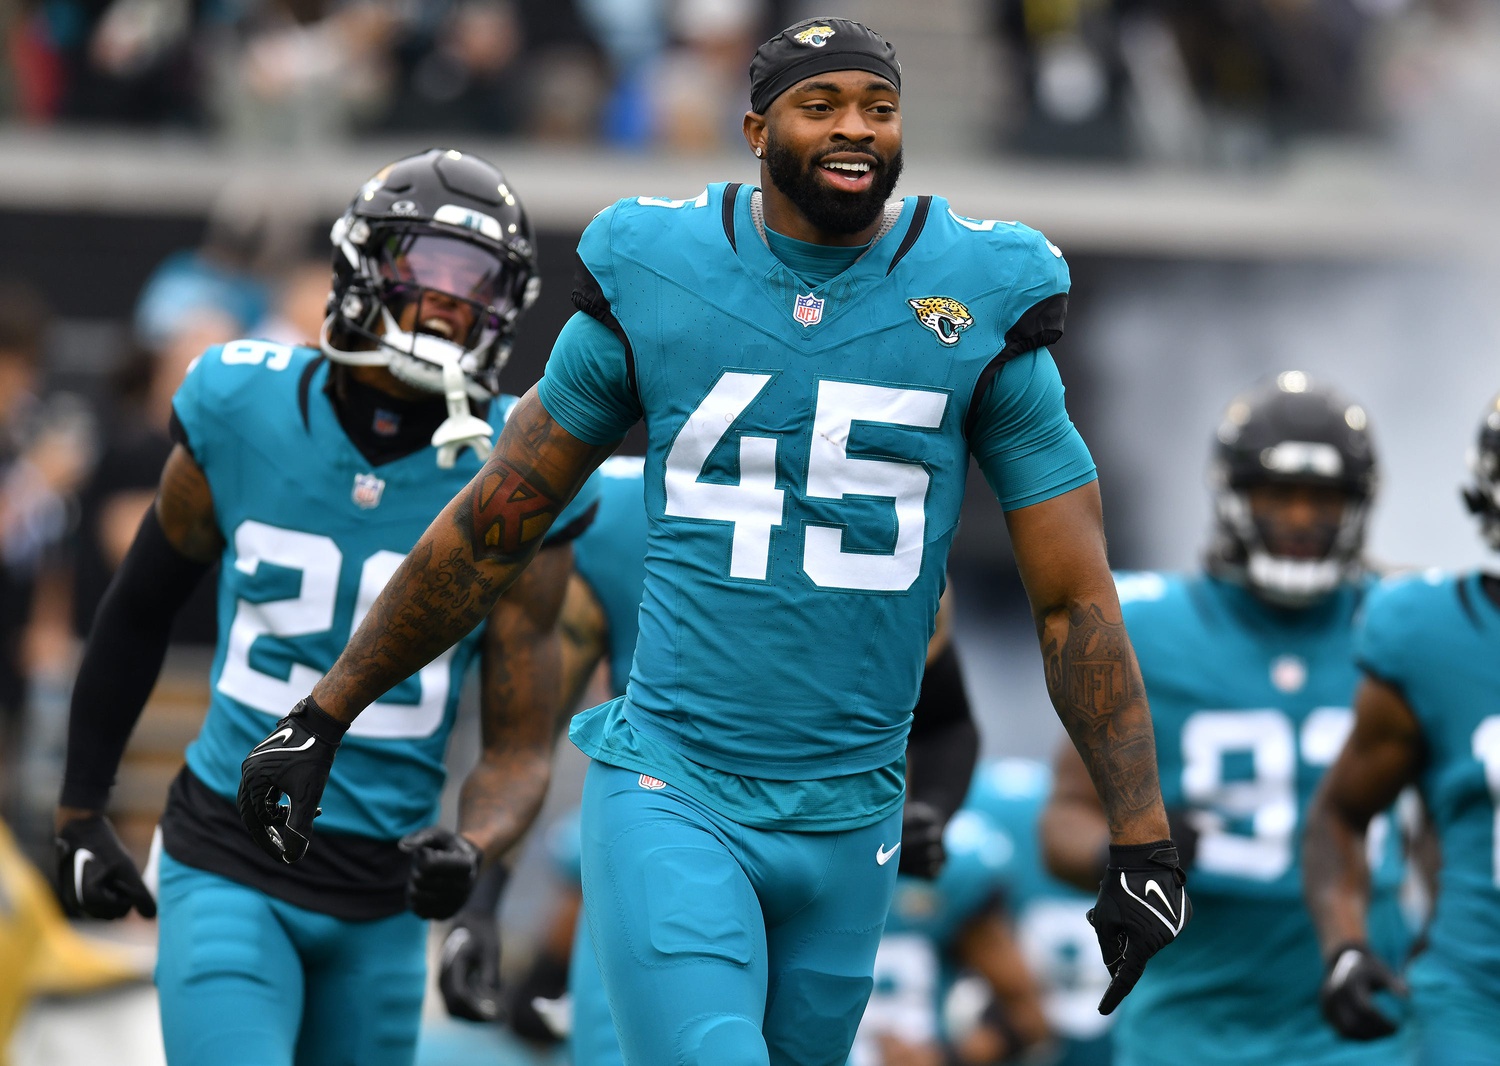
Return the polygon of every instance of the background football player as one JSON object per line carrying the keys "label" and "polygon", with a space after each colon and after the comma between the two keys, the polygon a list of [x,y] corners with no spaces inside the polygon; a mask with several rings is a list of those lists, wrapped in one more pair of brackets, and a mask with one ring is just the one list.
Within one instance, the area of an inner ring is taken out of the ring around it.
{"label": "background football player", "polygon": [[[627,198],[602,211],[583,234],[576,313],[561,332],[541,383],[517,406],[484,470],[432,525],[331,669],[276,727],[288,740],[277,758],[246,761],[239,794],[246,827],[270,848],[285,827],[305,836],[342,730],[388,688],[463,637],[534,555],[541,536],[589,474],[638,420],[646,423],[647,584],[628,694],[574,718],[569,736],[591,758],[582,803],[584,907],[627,1063],[837,1063],[846,1054],[871,988],[871,969],[894,886],[904,798],[906,738],[972,455],[1001,500],[1043,649],[1049,690],[1109,809],[1114,864],[1095,911],[1101,945],[1117,978],[1102,1007],[1110,1011],[1190,914],[1159,795],[1148,708],[1107,566],[1094,464],[1068,416],[1048,345],[1061,335],[1069,276],[1060,252],[1029,227],[961,217],[938,197],[887,201],[901,169],[900,70],[889,42],[859,23],[829,18],[791,26],[756,51],[745,140],[762,161],[760,189],[715,183],[693,199]],[[1138,899],[1148,884],[1165,900],[1170,923]]]}
{"label": "background football player", "polygon": [[[1176,839],[1196,842],[1190,863],[1195,906],[1193,935],[1150,968],[1114,1028],[1117,1060],[1120,1064],[1376,1063],[1405,1061],[1399,1040],[1360,1046],[1344,1043],[1319,1019],[1316,995],[1323,967],[1300,889],[1301,821],[1316,783],[1343,743],[1353,721],[1349,706],[1356,680],[1352,622],[1373,582],[1363,559],[1366,520],[1377,482],[1376,461],[1364,408],[1293,370],[1232,400],[1221,418],[1212,461],[1216,522],[1204,572],[1185,576],[1145,573],[1121,576],[1121,602],[1151,698],[1163,796],[1180,825]],[[1064,748],[1057,757],[1056,784],[1042,823],[1045,852],[1053,871],[1083,888],[1102,877],[1107,824],[1077,758]],[[1370,916],[1373,949],[1388,960],[1400,959],[1406,940],[1396,894],[1400,861],[1390,854],[1377,870]]]}
{"label": "background football player", "polygon": [[[69,911],[100,918],[160,912],[158,983],[166,1051],[174,1066],[287,1063],[406,1064],[412,1059],[425,980],[425,918],[448,917],[461,905],[484,860],[511,846],[535,815],[548,780],[559,651],[555,625],[572,565],[568,539],[585,525],[592,489],[582,493],[549,532],[536,566],[487,612],[487,623],[396,686],[345,739],[345,755],[324,796],[317,856],[293,868],[246,837],[233,804],[241,758],[292,697],[325,670],[433,515],[475,473],[515,401],[497,392],[511,334],[538,287],[531,225],[503,175],[489,163],[454,151],[434,150],[394,162],[365,184],[333,229],[333,285],[320,350],[247,340],[209,349],[187,374],[174,399],[175,447],[162,474],[159,491],[99,611],[74,687],[65,778],[57,817],[59,886]],[[170,792],[161,827],[160,888],[152,894],[103,814],[122,750],[160,669],[174,613],[215,560],[220,561],[218,638],[207,717]],[[457,831],[435,826],[446,746],[463,680],[476,658],[482,665],[483,756],[463,785]],[[535,710],[511,719],[500,713],[513,705]]]}
{"label": "background football player", "polygon": [[[1389,579],[1370,595],[1356,639],[1356,654],[1363,676],[1356,698],[1354,732],[1326,777],[1309,814],[1304,855],[1306,891],[1328,969],[1321,996],[1325,1015],[1336,1030],[1361,1041],[1390,1032],[1399,1016],[1376,998],[1382,989],[1403,988],[1378,953],[1378,905],[1370,888],[1380,882],[1366,859],[1366,839],[1375,832],[1374,818],[1407,783],[1420,787],[1441,852],[1435,909],[1425,934],[1426,945],[1407,970],[1418,1063],[1467,1066],[1494,1061],[1500,1033],[1500,802],[1500,577],[1488,572],[1428,573]],[[1470,464],[1473,480],[1463,494],[1489,548],[1500,551],[1500,400],[1497,396],[1483,416]]]}

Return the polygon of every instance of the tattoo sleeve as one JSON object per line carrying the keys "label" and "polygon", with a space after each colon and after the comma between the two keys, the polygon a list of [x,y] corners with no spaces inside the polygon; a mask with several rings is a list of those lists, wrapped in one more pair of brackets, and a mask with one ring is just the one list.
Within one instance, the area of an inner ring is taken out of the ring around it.
{"label": "tattoo sleeve", "polygon": [[478,474],[430,525],[374,604],[335,664],[314,689],[313,696],[326,711],[342,721],[352,721],[370,702],[435,658],[480,623],[537,552],[542,538],[590,473],[614,446],[593,446],[571,436],[549,416],[532,390],[515,406],[493,452]]}
{"label": "tattoo sleeve", "polygon": [[1117,604],[1083,600],[1052,610],[1041,618],[1042,647],[1048,691],[1060,718],[1088,768],[1114,839],[1147,841],[1168,836],[1160,795],[1153,731],[1144,686]]}

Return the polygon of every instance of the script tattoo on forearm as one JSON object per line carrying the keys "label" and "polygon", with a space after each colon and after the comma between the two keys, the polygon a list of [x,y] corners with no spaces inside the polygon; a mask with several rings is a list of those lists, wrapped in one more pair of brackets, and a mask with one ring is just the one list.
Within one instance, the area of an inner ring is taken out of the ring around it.
{"label": "script tattoo on forearm", "polygon": [[1043,622],[1043,652],[1048,690],[1066,729],[1089,767],[1112,831],[1117,833],[1156,806],[1160,799],[1154,740],[1144,686],[1123,623],[1109,621],[1097,603],[1077,603],[1050,613]]}

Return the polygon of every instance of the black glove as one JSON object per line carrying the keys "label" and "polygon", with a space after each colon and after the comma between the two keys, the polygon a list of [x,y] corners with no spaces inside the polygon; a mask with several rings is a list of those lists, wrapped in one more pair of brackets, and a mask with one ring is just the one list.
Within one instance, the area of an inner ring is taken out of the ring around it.
{"label": "black glove", "polygon": [[[238,806],[242,822],[259,848],[273,858],[290,864],[302,858],[310,843],[313,819],[322,812],[318,804],[329,776],[334,756],[348,726],[324,712],[309,696],[300,701],[263,741],[256,745],[242,762]],[[284,794],[288,803],[280,802]]]}
{"label": "black glove", "polygon": [[55,841],[57,856],[57,883],[62,905],[69,916],[111,920],[123,917],[134,907],[144,918],[154,918],[157,912],[156,902],[107,818],[98,814],[69,821],[58,831]]}
{"label": "black glove", "polygon": [[919,801],[908,800],[904,806],[901,836],[901,852],[898,862],[899,873],[934,881],[941,872],[946,856],[943,844],[944,819],[941,811],[929,804]]}
{"label": "black glove", "polygon": [[439,989],[449,1014],[454,1017],[481,1022],[495,1022],[501,1015],[501,989],[499,973],[500,947],[498,924],[494,915],[465,910],[456,917],[443,942],[440,954]]}
{"label": "black glove", "polygon": [[1086,915],[1095,929],[1103,957],[1112,979],[1097,1008],[1102,1015],[1110,1015],[1137,982],[1150,958],[1179,935],[1191,916],[1192,908],[1184,888],[1186,877],[1179,864],[1177,850],[1170,839],[1141,845],[1110,846],[1110,858],[1095,906]]}
{"label": "black glove", "polygon": [[1376,991],[1385,990],[1404,997],[1407,991],[1404,982],[1379,959],[1366,944],[1351,942],[1343,945],[1332,953],[1319,993],[1319,1000],[1324,1018],[1346,1039],[1362,1041],[1374,1040],[1394,1034],[1398,1024],[1378,1008],[1374,998]]}
{"label": "black glove", "polygon": [[1171,838],[1178,852],[1179,865],[1186,872],[1192,869],[1195,862],[1200,833],[1192,819],[1192,809],[1182,806],[1168,806],[1166,810]]}
{"label": "black glove", "polygon": [[458,833],[434,825],[404,836],[399,843],[400,848],[411,855],[411,869],[406,892],[409,908],[423,919],[446,919],[453,916],[467,900],[478,876],[483,856],[478,847]]}

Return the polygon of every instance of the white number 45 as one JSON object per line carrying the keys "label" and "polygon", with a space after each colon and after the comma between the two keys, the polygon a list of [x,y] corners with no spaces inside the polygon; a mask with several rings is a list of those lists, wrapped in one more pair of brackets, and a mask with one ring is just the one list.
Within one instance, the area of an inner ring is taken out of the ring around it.
{"label": "white number 45", "polygon": [[[894,504],[897,532],[893,553],[848,552],[842,547],[847,526],[807,524],[804,534],[803,569],[819,587],[879,591],[905,591],[921,572],[925,527],[925,503],[930,476],[920,463],[851,457],[846,448],[854,421],[930,429],[940,426],[949,397],[941,392],[826,380],[819,382],[805,494],[809,498],[840,499],[849,496],[890,498]],[[666,515],[677,518],[730,523],[733,527],[729,575],[739,579],[766,580],[772,530],[784,524],[784,490],[776,485],[777,439],[745,434],[739,438],[739,482],[730,484],[699,480],[709,458],[739,418],[771,380],[773,375],[732,371],[722,375],[679,432],[665,462]]]}

